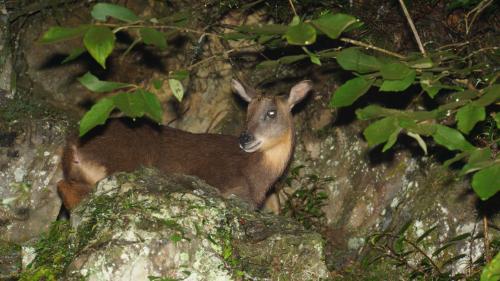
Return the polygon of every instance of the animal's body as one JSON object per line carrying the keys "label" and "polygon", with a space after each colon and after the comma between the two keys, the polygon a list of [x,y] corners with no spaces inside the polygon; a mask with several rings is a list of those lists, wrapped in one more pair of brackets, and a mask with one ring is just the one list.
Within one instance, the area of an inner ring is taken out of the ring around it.
{"label": "animal's body", "polygon": [[65,206],[68,210],[72,209],[91,192],[97,182],[110,174],[121,171],[132,171],[141,166],[155,167],[164,172],[192,175],[197,176],[218,189],[223,196],[237,195],[257,208],[262,204],[269,189],[283,173],[292,155],[294,140],[294,135],[291,108],[304,97],[311,88],[310,82],[304,81],[293,87],[289,97],[268,97],[258,96],[254,91],[245,89],[239,82],[233,80],[233,87],[238,94],[249,103],[247,114],[247,127],[240,137],[215,134],[195,134],[163,126],[159,126],[146,121],[131,122],[123,119],[110,120],[106,125],[95,130],[90,138],[76,139],[69,140],[63,154],[62,163],[64,178],[58,184],[58,190]]}

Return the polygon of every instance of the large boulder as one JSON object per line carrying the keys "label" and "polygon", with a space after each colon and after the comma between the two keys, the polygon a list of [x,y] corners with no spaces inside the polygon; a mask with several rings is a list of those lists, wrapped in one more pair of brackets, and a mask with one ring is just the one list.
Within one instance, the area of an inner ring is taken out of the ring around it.
{"label": "large boulder", "polygon": [[22,278],[28,279],[32,276],[51,276],[66,280],[147,280],[154,277],[170,279],[195,280],[317,280],[328,277],[323,250],[324,242],[319,234],[305,230],[295,222],[287,218],[252,211],[245,203],[236,198],[227,200],[221,198],[214,189],[195,177],[176,175],[160,175],[156,170],[142,169],[133,173],[121,173],[101,181],[95,194],[76,209],[71,215],[71,227],[60,223],[54,226],[57,230],[39,241],[40,247],[31,265]]}

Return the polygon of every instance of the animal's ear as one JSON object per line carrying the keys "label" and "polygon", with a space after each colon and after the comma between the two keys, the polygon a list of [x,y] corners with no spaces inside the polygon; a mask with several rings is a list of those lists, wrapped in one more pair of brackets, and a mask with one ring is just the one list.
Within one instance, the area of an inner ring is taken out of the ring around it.
{"label": "animal's ear", "polygon": [[231,84],[231,86],[234,92],[235,92],[243,99],[248,102],[252,102],[251,101],[255,96],[255,92],[249,89],[248,91],[238,80],[232,79]]}
{"label": "animal's ear", "polygon": [[293,86],[290,92],[288,99],[288,103],[291,109],[298,103],[306,97],[308,93],[312,88],[312,82],[309,80],[304,80]]}

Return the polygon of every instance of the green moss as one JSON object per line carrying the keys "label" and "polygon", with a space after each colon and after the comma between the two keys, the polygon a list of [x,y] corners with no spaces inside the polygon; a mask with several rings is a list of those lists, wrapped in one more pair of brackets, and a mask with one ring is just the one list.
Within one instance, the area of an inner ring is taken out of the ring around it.
{"label": "green moss", "polygon": [[[19,93],[12,99],[3,99],[0,103],[0,124],[3,123],[8,124],[13,121],[20,120],[18,121],[32,122],[35,120],[45,120],[50,121],[51,124],[71,124],[76,126],[78,118],[74,111],[71,112],[62,107],[57,107],[43,99],[35,95],[31,95],[28,93]],[[64,126],[61,128],[65,128],[69,126]]]}
{"label": "green moss", "polygon": [[340,271],[332,273],[332,280],[337,281],[379,281],[402,280],[403,273],[401,269],[395,266],[389,262],[385,260],[381,259],[377,261],[372,263],[369,259],[365,259],[358,263],[352,264]]}
{"label": "green moss", "polygon": [[20,281],[39,280],[57,280],[57,277],[61,275],[63,271],[70,262],[76,253],[77,248],[71,238],[74,231],[71,228],[67,221],[59,221],[53,223],[47,233],[43,235],[33,248],[35,248],[36,256],[33,261],[21,275]]}
{"label": "green moss", "polygon": [[4,280],[1,278],[5,278],[5,280],[18,280],[18,275],[21,269],[22,258],[21,257],[21,247],[20,245],[4,241],[0,241],[0,280]]}

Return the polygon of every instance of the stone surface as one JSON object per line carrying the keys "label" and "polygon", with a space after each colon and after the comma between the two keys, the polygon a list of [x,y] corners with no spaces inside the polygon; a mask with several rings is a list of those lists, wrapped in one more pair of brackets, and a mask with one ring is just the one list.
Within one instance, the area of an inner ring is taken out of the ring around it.
{"label": "stone surface", "polygon": [[64,141],[64,136],[67,124],[63,122],[58,123],[47,119],[26,121],[25,119],[0,124],[0,240],[15,242],[23,242],[38,236],[43,232],[47,230],[51,222],[55,220],[59,212],[61,203],[56,190],[56,183],[62,176],[59,166],[60,150]]}
{"label": "stone surface", "polygon": [[[375,233],[397,233],[406,223],[411,222],[411,226],[405,233],[405,237],[414,241],[421,235],[432,228],[432,234],[425,239],[421,249],[430,256],[437,249],[445,245],[456,237],[465,234],[470,236],[481,235],[483,230],[481,216],[486,214],[493,225],[498,225],[500,218],[496,207],[491,208],[499,198],[494,196],[489,202],[481,203],[473,192],[467,179],[459,179],[453,172],[439,164],[435,158],[424,156],[415,142],[404,138],[389,152],[381,153],[379,148],[370,150],[361,135],[366,123],[359,121],[353,121],[346,125],[333,125],[325,123],[324,127],[318,127],[320,116],[316,119],[311,117],[325,107],[320,100],[309,104],[306,109],[304,123],[300,122],[295,157],[292,167],[304,165],[303,174],[332,178],[333,180],[325,184],[328,198],[323,209],[326,215],[327,224],[326,239],[334,244],[334,257],[329,265],[337,269],[348,263],[369,247],[365,247],[369,236]],[[449,257],[467,254],[445,267],[455,273],[464,273],[470,260],[475,260],[481,256],[484,250],[484,242],[468,239],[461,239],[448,248],[438,257],[434,257],[438,263],[443,262]],[[490,239],[498,239],[499,233],[494,231],[490,233]],[[296,180],[293,186],[297,189],[304,183]],[[416,255],[415,260],[422,260],[423,255]],[[431,146],[431,154],[437,151]],[[320,92],[322,85],[317,85]]]}
{"label": "stone surface", "polygon": [[12,97],[11,93],[12,67],[12,50],[10,36],[9,19],[7,10],[5,6],[5,1],[0,4],[0,99],[8,97]]}
{"label": "stone surface", "polygon": [[[94,195],[77,208],[72,215],[72,225],[73,231],[65,241],[70,243],[65,245],[57,242],[47,247],[57,248],[66,247],[70,258],[60,257],[68,263],[56,273],[51,259],[38,254],[24,279],[45,269],[65,280],[148,280],[148,276],[188,280],[283,280],[317,280],[328,277],[323,250],[324,243],[319,234],[307,231],[290,219],[254,212],[244,203],[236,199],[225,200],[218,196],[215,189],[194,177],[184,176],[164,176],[151,169],[144,169],[128,174],[118,174],[100,182]],[[47,238],[56,242],[58,238]]]}

